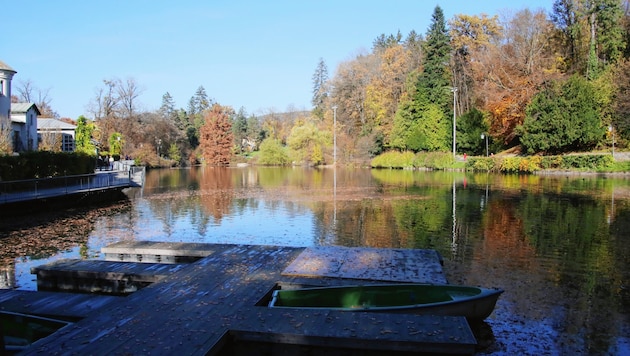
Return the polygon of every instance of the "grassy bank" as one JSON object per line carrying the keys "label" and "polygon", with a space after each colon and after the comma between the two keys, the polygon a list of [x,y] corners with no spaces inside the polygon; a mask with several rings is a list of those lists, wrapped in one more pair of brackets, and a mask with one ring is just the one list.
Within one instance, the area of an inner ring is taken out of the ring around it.
{"label": "grassy bank", "polygon": [[424,152],[418,153],[389,151],[374,158],[370,164],[374,168],[407,169],[456,170],[502,173],[530,174],[541,171],[568,171],[609,173],[624,172],[630,172],[630,161],[617,161],[609,154],[578,154],[551,156],[511,156],[467,157],[465,161],[461,159],[454,159],[451,153],[439,152]]}

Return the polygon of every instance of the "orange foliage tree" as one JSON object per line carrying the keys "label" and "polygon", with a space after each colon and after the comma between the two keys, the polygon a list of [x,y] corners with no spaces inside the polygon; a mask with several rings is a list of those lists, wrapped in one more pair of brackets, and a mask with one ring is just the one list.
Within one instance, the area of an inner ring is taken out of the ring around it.
{"label": "orange foliage tree", "polygon": [[228,165],[231,159],[234,142],[233,134],[231,128],[231,123],[228,112],[229,108],[224,107],[215,103],[210,110],[205,111],[204,116],[204,123],[200,130],[200,146],[205,163],[209,165]]}
{"label": "orange foliage tree", "polygon": [[516,138],[515,127],[523,123],[525,116],[525,109],[544,81],[554,77],[557,72],[554,68],[555,63],[548,39],[552,31],[552,25],[547,19],[544,11],[532,12],[525,8],[503,23],[501,36],[496,36],[496,26],[486,43],[475,43],[481,46],[469,46],[471,57],[476,60],[471,63],[472,75],[475,83],[476,105],[490,114],[490,135],[508,145]]}

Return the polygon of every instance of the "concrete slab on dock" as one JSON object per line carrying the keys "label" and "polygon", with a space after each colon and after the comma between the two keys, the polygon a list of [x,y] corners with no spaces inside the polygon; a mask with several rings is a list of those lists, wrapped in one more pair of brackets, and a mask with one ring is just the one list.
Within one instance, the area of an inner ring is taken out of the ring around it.
{"label": "concrete slab on dock", "polygon": [[101,248],[101,253],[105,254],[105,259],[109,261],[149,262],[160,263],[179,263],[192,262],[212,254],[216,249],[214,244],[200,243],[165,242],[143,241],[120,241]]}
{"label": "concrete slab on dock", "polygon": [[286,276],[325,277],[368,280],[373,281],[405,282],[447,284],[446,279],[442,270],[442,259],[436,250],[404,249],[349,248],[343,247],[329,246],[327,247],[309,247],[296,258],[282,273]]}
{"label": "concrete slab on dock", "polygon": [[[216,355],[237,354],[241,343],[254,342],[290,345],[305,347],[355,350],[416,352],[473,354],[476,342],[465,318],[403,314],[274,309],[266,307],[271,292],[278,282],[295,278],[281,273],[304,253],[313,253],[307,249],[274,246],[213,245],[213,253],[122,299],[120,303],[110,305],[53,335],[37,342],[23,353],[27,355],[42,354],[82,354],[105,355],[140,354],[165,355]],[[404,264],[395,267],[404,270]],[[348,280],[357,275],[351,273]]]}

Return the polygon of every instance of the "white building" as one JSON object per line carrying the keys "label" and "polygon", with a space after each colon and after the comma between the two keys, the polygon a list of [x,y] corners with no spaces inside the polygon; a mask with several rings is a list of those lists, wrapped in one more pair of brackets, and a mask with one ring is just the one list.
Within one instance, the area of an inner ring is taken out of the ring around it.
{"label": "white building", "polygon": [[17,152],[34,150],[38,150],[37,121],[37,116],[41,114],[36,105],[32,103],[11,103],[11,81],[13,77],[17,72],[5,63],[0,60],[0,132],[4,131],[10,124],[11,130],[11,139],[13,146],[13,151]]}
{"label": "white building", "polygon": [[17,72],[0,60],[0,125],[8,125],[10,121],[11,112],[11,81],[14,74]]}
{"label": "white building", "polygon": [[15,152],[38,150],[37,119],[40,112],[36,105],[32,103],[11,103],[11,120],[13,132],[13,148]]}
{"label": "white building", "polygon": [[53,118],[38,118],[37,123],[37,132],[40,145],[44,141],[52,139],[55,144],[59,144],[61,147],[61,151],[66,152],[73,152],[75,149],[75,140],[76,126]]}

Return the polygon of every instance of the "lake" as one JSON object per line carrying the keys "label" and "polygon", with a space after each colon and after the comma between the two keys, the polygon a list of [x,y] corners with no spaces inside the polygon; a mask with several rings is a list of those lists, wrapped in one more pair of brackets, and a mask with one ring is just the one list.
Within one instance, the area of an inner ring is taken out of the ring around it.
{"label": "lake", "polygon": [[[1,285],[5,288],[36,289],[30,268],[62,258],[102,259],[99,248],[120,240],[139,240],[251,244],[293,246],[355,246],[381,248],[429,248],[438,250],[445,260],[444,268],[450,283],[501,288],[505,290],[493,314],[483,324],[473,327],[481,346],[478,354],[605,354],[630,354],[630,178],[626,176],[576,175],[503,175],[401,170],[281,168],[260,167],[222,168],[201,168],[148,171],[144,188],[129,191],[131,203],[78,224],[68,220],[42,228],[25,229],[3,240]],[[19,249],[14,246],[25,240],[38,242]]]}

